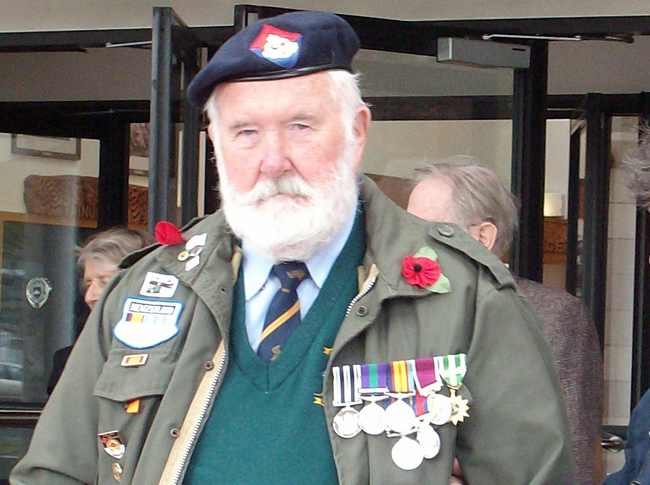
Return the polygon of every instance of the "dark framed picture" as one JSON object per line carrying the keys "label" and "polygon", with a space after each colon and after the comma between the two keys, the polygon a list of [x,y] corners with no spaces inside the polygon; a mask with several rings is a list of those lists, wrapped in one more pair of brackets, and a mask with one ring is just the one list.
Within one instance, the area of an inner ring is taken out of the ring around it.
{"label": "dark framed picture", "polygon": [[80,160],[81,152],[81,139],[77,138],[51,137],[47,137],[16,134],[12,134],[11,153],[40,157],[74,161]]}
{"label": "dark framed picture", "polygon": [[139,177],[148,177],[149,153],[149,123],[130,123],[130,150],[129,175]]}
{"label": "dark framed picture", "polygon": [[130,123],[130,155],[133,156],[148,158],[149,156],[149,123]]}

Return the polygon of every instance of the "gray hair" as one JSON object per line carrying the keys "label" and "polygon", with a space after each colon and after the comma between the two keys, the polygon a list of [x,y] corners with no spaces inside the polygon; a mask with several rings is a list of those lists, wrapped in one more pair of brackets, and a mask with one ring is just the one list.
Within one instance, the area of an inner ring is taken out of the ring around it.
{"label": "gray hair", "polygon": [[427,163],[415,170],[415,181],[419,182],[429,179],[446,179],[451,185],[453,190],[452,209],[461,220],[459,225],[468,231],[472,225],[484,222],[489,222],[495,225],[498,230],[493,252],[500,257],[508,252],[519,223],[518,216],[519,201],[506,187],[491,170],[472,163],[455,164],[446,162]]}
{"label": "gray hair", "polygon": [[124,257],[133,252],[148,246],[156,242],[155,238],[147,232],[135,229],[114,228],[96,234],[90,237],[84,245],[77,251],[78,257],[78,263],[81,268],[89,261],[93,261],[105,269],[117,270],[119,264]]}
{"label": "gray hair", "polygon": [[629,151],[622,160],[623,164],[630,175],[630,179],[627,185],[634,195],[636,199],[637,205],[650,210],[650,125],[645,125],[640,128],[641,138],[637,147]]}

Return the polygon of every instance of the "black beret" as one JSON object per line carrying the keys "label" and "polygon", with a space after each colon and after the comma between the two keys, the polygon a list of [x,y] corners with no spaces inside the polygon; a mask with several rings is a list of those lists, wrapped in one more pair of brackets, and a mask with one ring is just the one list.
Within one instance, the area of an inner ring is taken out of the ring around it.
{"label": "black beret", "polygon": [[360,46],[359,38],[349,24],[339,16],[330,13],[320,12],[300,11],[289,13],[258,21],[243,29],[226,41],[192,81],[187,89],[187,97],[193,105],[202,108],[218,84],[226,82],[279,79],[299,76],[332,69],[352,70],[351,61]]}

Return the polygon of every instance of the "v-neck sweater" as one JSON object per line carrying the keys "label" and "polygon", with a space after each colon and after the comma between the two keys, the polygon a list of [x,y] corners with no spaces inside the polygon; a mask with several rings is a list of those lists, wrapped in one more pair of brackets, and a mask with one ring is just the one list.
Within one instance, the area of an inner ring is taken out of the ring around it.
{"label": "v-neck sweater", "polygon": [[363,214],[359,213],[348,241],[335,262],[315,302],[276,360],[269,363],[264,363],[250,347],[245,328],[245,303],[241,271],[235,288],[231,338],[229,344],[231,359],[219,396],[197,443],[184,483],[189,484],[226,483],[337,483],[337,475],[320,395],[329,353],[348,306],[357,293],[358,286],[349,269],[362,264],[365,247]]}

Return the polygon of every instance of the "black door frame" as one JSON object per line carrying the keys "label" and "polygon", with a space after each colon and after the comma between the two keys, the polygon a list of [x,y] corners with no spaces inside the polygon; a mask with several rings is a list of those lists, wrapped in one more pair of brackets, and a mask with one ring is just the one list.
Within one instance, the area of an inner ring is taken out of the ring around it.
{"label": "black door frame", "polygon": [[[199,136],[200,120],[200,111],[189,103],[183,94],[186,87],[199,70],[199,54],[200,42],[171,7],[154,7],[152,30],[152,81],[150,135],[148,227],[151,233],[159,221],[167,220],[183,225],[198,215]],[[182,160],[177,164],[177,153],[178,138],[176,124],[178,120],[182,121],[183,144],[182,149]],[[180,168],[181,185],[181,205],[179,214],[176,207],[178,179],[178,164]]]}
{"label": "black door frame", "polygon": [[[512,256],[515,273],[535,280],[541,280],[543,219],[542,214],[543,198],[545,122],[547,118],[546,101],[546,82],[547,42],[538,40],[525,40],[531,47],[533,68],[515,74],[516,89],[512,102],[515,123],[513,133],[513,192],[522,199],[522,231],[515,243],[515,250]],[[579,35],[586,39],[601,38],[614,33],[624,42],[633,34],[650,34],[650,16],[579,18],[436,21],[406,21],[343,15],[359,34],[363,48],[376,50],[428,55],[436,55],[436,38],[442,36],[461,36],[478,38],[487,33],[497,33],[513,35],[573,36]],[[91,47],[105,46],[107,42],[117,43],[133,41],[146,43],[152,39],[151,28],[99,31],[41,32],[0,34],[0,52],[13,52],[59,50],[75,50]],[[123,124],[116,120],[109,131],[105,123],[94,137],[100,137],[107,148],[102,154],[101,191],[105,199],[119,200],[124,197],[124,166],[125,148]],[[244,25],[249,14],[267,18],[290,10],[263,6],[236,5],[232,26],[187,28],[199,45],[213,50]],[[103,215],[101,224],[107,225],[124,220],[124,206],[120,203],[116,211]],[[167,189],[153,184],[150,188],[150,201],[161,202]],[[594,315],[602,315],[599,298],[595,295],[587,295],[586,300]],[[605,191],[605,181],[599,174],[590,179],[592,188]],[[601,246],[585,249],[594,261],[602,252],[602,242],[598,242]],[[172,119],[178,121],[182,107],[177,102],[171,107]],[[23,132],[34,131],[34,117],[25,123]],[[173,27],[180,23],[172,16],[167,24]],[[207,193],[216,184],[210,177]],[[196,115],[185,116],[185,121],[196,120]],[[153,168],[154,175],[158,179],[164,178]],[[160,109],[152,107],[153,112],[160,115]],[[50,132],[52,128],[44,129],[40,133]],[[37,119],[43,115],[33,112]],[[188,212],[182,218],[189,217],[192,213]],[[18,103],[24,108],[30,104]],[[188,199],[183,205],[192,205]],[[608,101],[606,96],[604,110]],[[168,52],[163,57],[172,55]]]}
{"label": "black door frame", "polygon": [[[585,39],[601,39],[614,34],[625,42],[633,35],[650,34],[650,16],[621,17],[561,18],[433,21],[406,21],[342,15],[358,31],[363,48],[376,50],[428,55],[436,55],[436,38],[442,36],[458,36],[478,38],[485,34],[497,34],[535,36],[580,36]],[[539,235],[543,233],[543,219],[540,215],[543,202],[543,170],[540,177],[539,167],[543,165],[543,147],[527,145],[530,141],[543,139],[545,131],[543,101],[546,91],[541,83],[531,87],[540,98],[531,97],[527,83],[534,83],[541,71],[527,79],[522,75],[517,75],[524,106],[530,106],[518,122],[514,136],[522,136],[514,145],[513,161],[516,165],[513,192],[522,197],[523,232],[515,242],[514,269],[518,274],[537,280],[541,279],[541,256]],[[0,34],[0,52],[54,51],[77,50],[92,47],[104,47],[107,43],[152,42],[152,29],[119,29],[110,30],[10,33]],[[261,17],[277,15],[290,10],[272,7],[237,5],[234,12],[233,26],[220,27],[188,27],[192,35],[198,39],[201,47],[216,48],[239,29],[244,23],[247,14],[252,12]],[[160,201],[166,188],[153,185],[149,190],[150,200]],[[215,185],[212,177],[208,177],[207,195]],[[545,42],[522,40],[523,42],[544,47]],[[522,103],[521,99],[515,98],[515,104]]]}
{"label": "black door frame", "polygon": [[[592,94],[587,95],[549,96],[549,119],[571,118],[583,120],[587,134],[587,165],[584,202],[585,226],[582,262],[583,279],[582,287],[589,292],[582,295],[594,318],[602,348],[604,347],[607,256],[607,230],[609,198],[609,143],[611,136],[611,118],[617,116],[639,116],[639,125],[650,119],[650,93],[628,94]],[[650,218],[646,209],[638,209],[636,220],[634,293],[631,391],[631,410],[650,387],[650,268],[647,261],[650,250]],[[570,177],[569,226],[567,261],[567,291],[574,294],[577,286],[577,267],[570,267],[570,263],[577,261],[578,248],[574,246],[577,239],[578,197],[578,160],[580,145],[577,135],[572,137]],[[575,224],[576,230],[570,232]]]}

